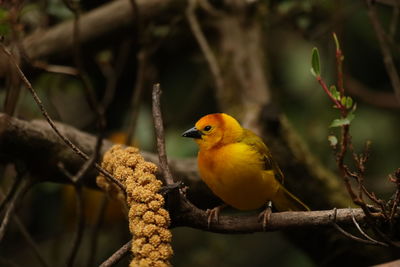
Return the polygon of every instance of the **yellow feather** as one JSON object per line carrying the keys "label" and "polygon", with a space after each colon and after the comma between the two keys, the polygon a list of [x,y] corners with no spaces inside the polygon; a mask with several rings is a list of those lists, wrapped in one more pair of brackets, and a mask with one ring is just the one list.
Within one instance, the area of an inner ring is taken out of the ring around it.
{"label": "yellow feather", "polygon": [[195,139],[198,144],[200,149],[198,155],[198,164],[201,177],[214,193],[226,203],[235,208],[241,210],[250,210],[260,208],[270,200],[278,210],[309,210],[309,208],[296,197],[285,189],[281,184],[283,180],[283,174],[273,159],[271,154],[268,148],[259,137],[249,130],[242,128],[238,122],[232,117],[226,114],[221,113],[206,115],[196,123],[195,128],[199,133],[199,138]]}

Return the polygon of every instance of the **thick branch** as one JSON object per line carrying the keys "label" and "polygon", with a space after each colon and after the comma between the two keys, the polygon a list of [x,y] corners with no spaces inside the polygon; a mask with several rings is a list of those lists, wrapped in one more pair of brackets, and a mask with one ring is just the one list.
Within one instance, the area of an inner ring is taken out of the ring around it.
{"label": "thick branch", "polygon": [[234,234],[260,232],[267,231],[288,230],[312,227],[331,227],[333,222],[344,225],[349,225],[353,223],[353,215],[357,222],[365,222],[365,215],[361,209],[338,209],[336,215],[336,220],[334,220],[335,216],[335,210],[329,210],[305,212],[280,212],[272,213],[265,230],[263,228],[263,224],[259,221],[258,215],[248,216],[233,215],[229,216],[219,216],[219,222],[210,225],[208,229],[208,215],[205,211],[195,208],[186,202],[182,202],[181,213],[177,215],[173,226],[185,226],[220,233],[227,233]]}
{"label": "thick branch", "polygon": [[[118,34],[123,30],[127,30],[134,20],[134,13],[131,5],[130,0],[119,0],[112,1],[81,16],[79,23],[80,35],[80,41],[83,45],[99,39],[105,40],[112,35]],[[23,45],[28,56],[32,59],[39,59],[55,55],[59,56],[71,51],[73,47],[73,19],[52,27],[45,31],[37,32],[27,37],[23,41]],[[140,19],[146,20],[157,17],[162,13],[168,14],[167,10],[175,4],[179,4],[180,1],[166,0],[136,0],[140,15]]]}
{"label": "thick branch", "polygon": [[[28,166],[32,174],[42,180],[70,183],[70,181],[60,170],[58,163],[62,162],[67,170],[71,173],[76,173],[84,163],[84,160],[68,147],[54,132],[47,122],[43,120],[34,120],[29,122],[5,115],[4,113],[0,113],[0,160],[4,161],[19,160],[25,162]],[[207,198],[212,198],[203,184],[199,182],[199,178],[197,172],[197,165],[195,159],[188,159],[186,160],[170,160],[169,162],[174,176],[185,182],[193,191],[202,192],[203,198],[205,193]],[[55,123],[60,132],[67,137],[90,157],[94,152],[96,137],[87,133],[82,132],[70,126],[60,123]],[[82,179],[83,183],[88,186],[95,187],[95,179],[97,175],[97,171],[91,168]],[[143,151],[142,154],[147,160],[158,164],[158,155]],[[100,157],[114,144],[107,140],[103,140],[100,153]]]}

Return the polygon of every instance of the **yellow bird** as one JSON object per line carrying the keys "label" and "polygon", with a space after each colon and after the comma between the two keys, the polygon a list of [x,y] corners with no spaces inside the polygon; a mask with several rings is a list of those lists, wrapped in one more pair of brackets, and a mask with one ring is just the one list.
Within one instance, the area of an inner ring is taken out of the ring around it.
{"label": "yellow bird", "polygon": [[[278,211],[305,211],[310,209],[305,204],[287,190],[281,184],[283,180],[283,174],[274,160],[267,146],[263,143],[262,139],[251,131],[242,127],[235,118],[223,113],[216,113],[204,116],[196,123],[194,127],[184,132],[181,136],[186,137],[194,138],[199,147],[198,158],[198,165],[201,177],[211,190],[227,204],[239,210],[252,210],[257,209],[271,201]],[[218,217],[219,210],[218,208],[212,212],[216,214],[209,214],[209,224],[213,215]],[[264,216],[264,224],[266,219]]]}

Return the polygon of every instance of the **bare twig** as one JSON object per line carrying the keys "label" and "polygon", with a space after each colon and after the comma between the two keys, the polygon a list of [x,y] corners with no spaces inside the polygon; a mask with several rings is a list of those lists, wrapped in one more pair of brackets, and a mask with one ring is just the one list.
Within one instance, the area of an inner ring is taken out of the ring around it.
{"label": "bare twig", "polygon": [[372,0],[366,0],[367,5],[368,9],[368,13],[370,20],[372,24],[380,46],[383,57],[383,61],[385,65],[388,74],[398,102],[400,103],[400,78],[396,67],[394,63],[390,48],[385,38],[385,32],[380,22],[376,12],[376,9]]}
{"label": "bare twig", "polygon": [[222,77],[220,68],[217,60],[206,38],[201,29],[199,22],[195,13],[197,5],[197,0],[188,0],[188,6],[185,13],[189,23],[191,29],[201,49],[201,50],[204,55],[209,67],[214,79],[214,81],[218,90],[224,90],[224,82]]}
{"label": "bare twig", "polygon": [[346,81],[346,88],[349,94],[357,97],[366,103],[380,108],[396,109],[400,109],[400,104],[397,100],[393,92],[382,92],[375,90],[369,89],[366,85],[362,83],[358,80],[348,75],[345,75]]}
{"label": "bare twig", "polygon": [[[1,49],[10,57],[10,61],[15,65],[17,69],[21,79],[29,90],[40,109],[43,115],[46,119],[49,124],[55,132],[64,142],[66,144],[76,153],[85,160],[89,160],[89,156],[87,155],[71,142],[66,136],[62,135],[58,128],[57,128],[55,124],[50,117],[43,104],[33,88],[31,84],[22,71],[18,65],[14,60],[12,56],[5,46],[0,42]],[[94,163],[94,167],[106,177],[113,182],[126,194],[125,189],[121,182],[116,179],[99,165]]]}
{"label": "bare twig", "polygon": [[[341,233],[348,238],[361,243],[372,245],[376,245],[383,246],[387,247],[388,245],[384,243],[382,243],[378,241],[372,240],[374,241],[363,239],[353,235],[346,231],[336,223],[337,210],[335,207],[333,214],[332,224],[334,228],[338,230]],[[353,218],[353,222],[355,221],[354,217],[351,218]],[[355,224],[358,225],[358,223]]]}
{"label": "bare twig", "polygon": [[26,179],[27,180],[23,180],[16,192],[13,196],[8,205],[6,209],[5,214],[0,226],[0,242],[1,242],[3,238],[10,219],[12,217],[17,205],[20,200],[31,186],[32,185],[31,181]]}
{"label": "bare twig", "polygon": [[354,214],[353,209],[349,208],[351,211],[352,215],[352,219],[354,224],[362,235],[367,239],[372,242],[376,243],[378,245],[384,246],[388,246],[388,244],[378,241],[372,238],[367,234],[364,232],[355,218]]}
{"label": "bare twig", "polygon": [[167,185],[171,185],[175,183],[169,167],[167,158],[166,154],[165,143],[164,131],[163,122],[161,111],[160,97],[161,93],[160,84],[154,84],[152,94],[152,108],[154,125],[156,133],[157,143],[157,147],[159,159],[160,167],[164,178]]}
{"label": "bare twig", "polygon": [[97,243],[99,235],[99,231],[103,222],[104,215],[107,207],[108,201],[108,197],[104,194],[103,194],[99,209],[91,235],[90,240],[89,256],[88,258],[87,267],[90,267],[94,265],[94,261],[96,256],[97,247]]}
{"label": "bare twig", "polygon": [[43,61],[37,60],[33,62],[32,61],[32,66],[36,68],[42,69],[48,72],[56,73],[60,74],[64,74],[69,75],[76,76],[78,73],[77,69],[69,66],[65,66],[59,65],[49,64]]}
{"label": "bare twig", "polygon": [[22,175],[18,174],[13,181],[12,185],[10,187],[9,191],[3,199],[1,200],[0,205],[0,214],[2,213],[3,209],[11,199],[12,199],[21,183],[22,179]]}
{"label": "bare twig", "polygon": [[74,264],[77,253],[83,237],[84,223],[83,208],[84,202],[83,204],[82,187],[81,185],[75,185],[76,197],[76,223],[75,234],[73,238],[72,245],[70,252],[67,258],[67,263],[66,261],[67,266],[75,266]]}
{"label": "bare twig", "polygon": [[[29,246],[32,250],[38,261],[43,267],[47,267],[49,266],[46,261],[42,255],[40,250],[30,234],[27,230],[26,228],[20,220],[18,215],[14,213],[13,219],[21,234],[25,239]],[[4,194],[0,188],[0,199],[4,199],[5,198]],[[19,175],[16,177],[18,177],[22,178],[23,177]]]}
{"label": "bare twig", "polygon": [[100,265],[99,267],[109,267],[114,265],[120,261],[121,259],[127,255],[131,248],[131,245],[132,241],[131,240],[129,241],[119,249],[111,256],[101,264]]}
{"label": "bare twig", "polygon": [[48,267],[50,266],[46,261],[43,256],[35,241],[34,241],[32,237],[29,233],[26,228],[20,220],[18,216],[16,215],[13,216],[14,221],[19,229],[19,230],[32,250],[38,261],[43,267]]}

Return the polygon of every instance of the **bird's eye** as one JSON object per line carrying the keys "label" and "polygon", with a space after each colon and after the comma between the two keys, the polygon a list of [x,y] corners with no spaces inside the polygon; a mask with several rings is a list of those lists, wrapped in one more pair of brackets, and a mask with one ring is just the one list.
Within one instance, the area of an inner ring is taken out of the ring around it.
{"label": "bird's eye", "polygon": [[204,127],[204,131],[210,131],[211,130],[211,126],[208,125]]}

